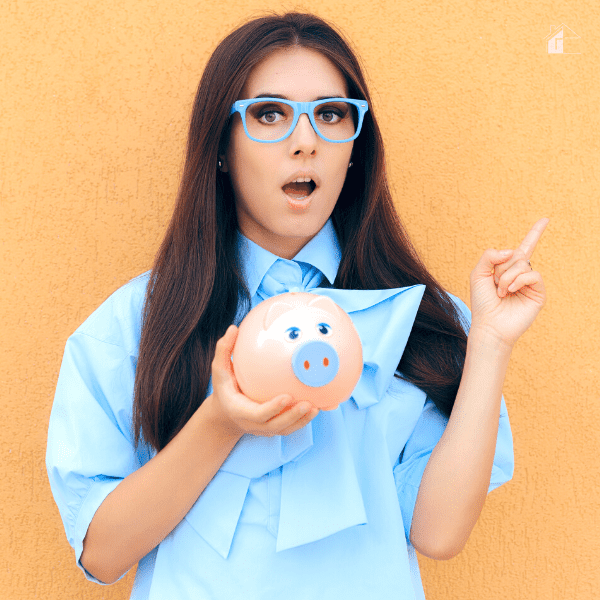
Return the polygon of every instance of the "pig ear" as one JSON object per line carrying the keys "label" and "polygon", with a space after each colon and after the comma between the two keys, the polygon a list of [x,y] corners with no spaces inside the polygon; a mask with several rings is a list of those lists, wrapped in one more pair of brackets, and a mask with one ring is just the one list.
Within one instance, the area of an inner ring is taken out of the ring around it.
{"label": "pig ear", "polygon": [[340,311],[340,307],[332,300],[328,297],[324,296],[315,295],[315,298],[309,302],[308,306],[320,308],[335,315],[338,315]]}
{"label": "pig ear", "polygon": [[276,319],[280,316],[293,309],[293,306],[283,301],[278,301],[273,304],[268,310],[264,318],[263,323],[263,327],[266,331]]}

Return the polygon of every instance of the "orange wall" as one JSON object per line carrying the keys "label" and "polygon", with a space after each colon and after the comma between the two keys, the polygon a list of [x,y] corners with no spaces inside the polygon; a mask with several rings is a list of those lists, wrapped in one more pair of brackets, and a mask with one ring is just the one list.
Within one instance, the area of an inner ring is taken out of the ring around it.
{"label": "orange wall", "polygon": [[[515,348],[504,391],[514,434],[516,465],[514,480],[490,495],[466,549],[452,561],[438,562],[420,557],[428,600],[471,600],[508,598],[590,600],[600,587],[599,472],[600,437],[599,346],[600,157],[599,62],[600,9],[592,2],[555,3],[526,0],[473,0],[433,2],[422,0],[310,0],[300,4],[270,2],[269,9],[301,7],[333,20],[348,34],[363,57],[388,149],[388,167],[399,212],[428,265],[448,289],[468,301],[468,276],[485,247],[515,247],[538,217],[552,219],[531,261],[544,276],[548,294],[547,306]],[[0,596],[8,599],[127,598],[132,577],[106,589],[86,582],[76,567],[48,486],[44,463],[47,424],[66,337],[114,290],[149,267],[170,214],[180,169],[191,102],[205,62],[218,41],[235,26],[267,6],[255,1],[187,0],[180,2],[91,0],[4,0],[0,5],[0,284],[2,301],[0,369],[1,419],[0,447],[1,523]],[[543,38],[562,21],[581,36],[564,50],[581,54],[548,54]]]}

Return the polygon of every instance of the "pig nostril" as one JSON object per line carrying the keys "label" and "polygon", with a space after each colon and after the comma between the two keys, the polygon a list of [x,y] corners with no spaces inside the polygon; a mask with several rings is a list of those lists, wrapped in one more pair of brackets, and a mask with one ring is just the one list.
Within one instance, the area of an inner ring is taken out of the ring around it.
{"label": "pig nostril", "polygon": [[310,365],[309,361],[304,361],[304,367],[307,371],[310,367]]}
{"label": "pig nostril", "polygon": [[329,362],[328,358],[325,357],[323,360],[323,363],[326,368],[329,364]]}

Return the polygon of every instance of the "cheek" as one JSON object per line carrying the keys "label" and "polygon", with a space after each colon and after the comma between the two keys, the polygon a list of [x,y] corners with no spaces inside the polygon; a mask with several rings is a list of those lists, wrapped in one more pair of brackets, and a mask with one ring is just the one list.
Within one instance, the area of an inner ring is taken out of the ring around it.
{"label": "cheek", "polygon": [[268,178],[272,171],[268,169],[268,165],[274,164],[273,157],[269,156],[269,148],[262,148],[247,138],[240,125],[241,131],[233,131],[226,155],[229,168],[229,173],[234,189],[247,192],[251,190],[264,189],[264,185],[268,183]]}
{"label": "cheek", "polygon": [[235,204],[239,219],[249,218],[264,224],[272,213],[269,208],[272,202],[272,195],[264,192],[273,187],[273,177],[272,170],[267,167],[274,164],[274,160],[255,148],[253,143],[251,149],[245,140],[232,140],[227,152],[227,157],[229,169],[229,175],[235,198]]}
{"label": "cheek", "polygon": [[336,164],[336,172],[345,174],[347,171],[349,163],[350,162],[353,148],[353,144],[348,145],[340,144],[341,147],[332,149],[330,157],[331,164]]}
{"label": "cheek", "polygon": [[336,189],[339,194],[343,186],[348,172],[351,153],[351,147],[348,151],[345,148],[343,152],[339,152],[336,156],[332,156],[329,163],[336,166],[330,170],[330,178],[332,185],[332,189]]}

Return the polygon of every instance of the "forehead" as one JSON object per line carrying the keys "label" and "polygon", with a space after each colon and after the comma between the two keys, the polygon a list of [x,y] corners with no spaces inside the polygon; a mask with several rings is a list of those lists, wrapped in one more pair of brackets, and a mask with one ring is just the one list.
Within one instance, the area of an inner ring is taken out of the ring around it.
{"label": "forehead", "polygon": [[338,96],[347,97],[348,91],[345,77],[332,61],[316,51],[305,48],[277,49],[252,69],[241,92],[241,98],[252,98],[258,95],[271,94],[279,94],[296,101],[310,101],[322,96],[334,97]]}

